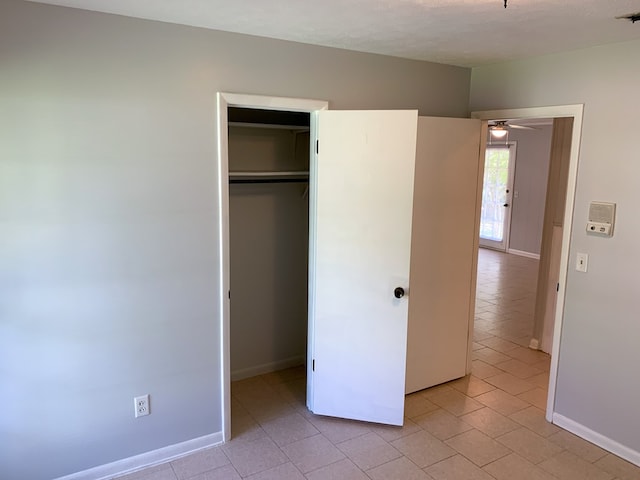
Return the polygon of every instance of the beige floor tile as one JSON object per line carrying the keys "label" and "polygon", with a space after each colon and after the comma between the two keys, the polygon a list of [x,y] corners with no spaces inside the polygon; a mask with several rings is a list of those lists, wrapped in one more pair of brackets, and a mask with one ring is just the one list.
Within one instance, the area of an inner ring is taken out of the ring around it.
{"label": "beige floor tile", "polygon": [[224,452],[238,472],[243,477],[263,471],[273,467],[287,462],[287,458],[278,447],[271,439],[265,437],[249,442],[245,442],[237,443],[231,442],[222,446]]}
{"label": "beige floor tile", "polygon": [[371,424],[355,421],[309,414],[307,418],[329,441],[335,444],[362,435],[371,431]]}
{"label": "beige floor tile", "polygon": [[531,365],[537,364],[537,363],[548,360],[549,355],[541,351],[527,348],[523,347],[519,347],[509,352],[509,356]]}
{"label": "beige floor tile", "polygon": [[231,440],[237,443],[248,441],[253,441],[266,436],[266,433],[258,423],[252,420],[251,421],[244,423],[236,421],[237,422],[232,421],[232,425]]}
{"label": "beige floor tile", "polygon": [[549,372],[543,372],[543,373],[527,378],[527,381],[534,384],[539,387],[544,388],[542,389],[547,389],[549,385]]}
{"label": "beige floor tile", "polygon": [[514,430],[521,427],[519,424],[489,408],[486,407],[461,417],[462,420],[488,436],[494,438]]}
{"label": "beige floor tile", "polygon": [[231,393],[235,398],[246,400],[256,397],[263,397],[271,393],[275,395],[268,383],[264,379],[262,375],[249,378],[233,382],[231,383]]}
{"label": "beige floor tile", "polygon": [[240,476],[235,468],[231,465],[226,465],[197,475],[189,478],[189,480],[241,480],[241,476]]}
{"label": "beige floor tile", "polygon": [[597,467],[613,475],[620,480],[640,480],[640,467],[634,465],[629,462],[624,460],[621,458],[611,454],[607,454],[595,463]]}
{"label": "beige floor tile", "polygon": [[430,397],[430,400],[435,404],[455,415],[459,416],[481,408],[482,408],[482,404],[456,390],[453,389],[449,391],[444,391]]}
{"label": "beige floor tile", "polygon": [[247,480],[305,480],[305,478],[297,468],[293,464],[289,462],[247,477]]}
{"label": "beige floor tile", "polygon": [[282,447],[282,450],[295,466],[304,474],[338,461],[344,459],[344,455],[328,440],[322,435],[317,435],[290,444]]}
{"label": "beige floor tile", "polygon": [[405,416],[412,419],[424,414],[438,409],[439,407],[433,403],[422,394],[419,392],[405,396]]}
{"label": "beige floor tile", "polygon": [[506,416],[508,416],[518,411],[530,406],[530,404],[518,398],[503,391],[497,389],[475,397],[476,400],[489,407]]}
{"label": "beige floor tile", "polygon": [[482,379],[502,373],[503,371],[487,363],[480,360],[472,360],[472,375],[478,378]]}
{"label": "beige floor tile", "polygon": [[369,480],[368,476],[348,459],[345,459],[321,468],[307,474],[306,476],[308,480]]}
{"label": "beige floor tile", "polygon": [[295,407],[289,403],[284,401],[280,396],[275,397],[267,397],[261,400],[259,399],[253,399],[250,401],[241,401],[244,407],[248,410],[252,417],[260,423],[265,422],[271,419],[296,413]]}
{"label": "beige floor tile", "polygon": [[475,330],[473,336],[474,341],[479,342],[485,339],[487,339],[493,337],[493,335],[487,332],[483,332],[478,330]]}
{"label": "beige floor tile", "polygon": [[485,348],[485,346],[481,344],[476,342],[472,342],[472,351],[478,350],[482,348]]}
{"label": "beige floor tile", "polygon": [[506,372],[498,375],[486,378],[485,381],[506,392],[512,395],[518,395],[538,387],[509,373]]}
{"label": "beige floor tile", "polygon": [[539,362],[532,364],[532,366],[541,370],[547,373],[550,371],[551,357],[549,356],[549,357],[544,359]]}
{"label": "beige floor tile", "polygon": [[[540,374],[545,372],[533,366],[516,359],[511,359],[504,362],[499,363],[494,366],[517,377],[523,379],[529,379],[529,378]],[[548,373],[547,376],[548,379]]]}
{"label": "beige floor tile", "polygon": [[473,427],[447,411],[442,409],[437,410],[426,414],[415,419],[417,424],[440,440],[445,440],[459,434],[469,430]]}
{"label": "beige floor tile", "polygon": [[176,480],[177,478],[172,467],[168,462],[157,466],[149,467],[133,473],[117,477],[113,480]]}
{"label": "beige floor tile", "polygon": [[[510,337],[506,337],[511,341],[525,348],[529,348],[529,346],[532,336],[530,332],[519,336]],[[529,331],[529,329],[526,330]]]}
{"label": "beige floor tile", "polygon": [[428,388],[419,392],[418,393],[428,399],[431,399],[431,397],[441,394],[442,392],[449,391],[453,390],[449,383],[443,384]]}
{"label": "beige floor tile", "polygon": [[372,431],[388,442],[392,442],[393,441],[421,430],[421,427],[419,426],[413,421],[405,417],[403,426],[394,426],[374,424],[370,425],[370,431]]}
{"label": "beige floor tile", "polygon": [[478,350],[472,352],[472,360],[480,360],[492,365],[503,362],[508,361],[511,357],[504,354],[489,348],[486,348]]}
{"label": "beige floor tile", "polygon": [[558,480],[554,476],[538,467],[525,459],[516,454],[510,454],[482,468],[498,480]]}
{"label": "beige floor tile", "polygon": [[249,412],[244,408],[239,400],[235,396],[231,396],[231,413],[233,418],[240,418],[250,416]]}
{"label": "beige floor tile", "polygon": [[271,439],[279,446],[283,446],[305,438],[317,435],[319,432],[312,424],[299,414],[293,414],[269,420],[262,424],[262,428]]}
{"label": "beige floor tile", "polygon": [[480,342],[482,344],[494,350],[508,355],[508,352],[518,347],[518,345],[506,340],[497,337],[493,337],[495,338],[486,339]]}
{"label": "beige floor tile", "polygon": [[444,442],[478,466],[481,467],[511,453],[510,450],[486,435],[477,430],[473,429],[448,440]]}
{"label": "beige floor tile", "polygon": [[294,380],[292,381],[274,384],[272,387],[284,401],[292,404],[297,407],[306,407],[306,378]]}
{"label": "beige floor tile", "polygon": [[518,398],[527,402],[541,409],[546,409],[548,394],[548,390],[538,387],[533,389],[522,393],[517,395]]}
{"label": "beige floor tile", "polygon": [[477,466],[461,455],[456,455],[424,469],[424,470],[436,480],[493,480],[493,478]]}
{"label": "beige floor tile", "polygon": [[564,450],[563,452],[539,464],[539,467],[554,475],[560,479],[565,480],[612,480],[615,476],[582,459],[572,453]]}
{"label": "beige floor tile", "polygon": [[265,383],[271,385],[275,385],[289,382],[301,379],[306,379],[306,366],[298,366],[273,372],[265,374],[261,376]]}
{"label": "beige floor tile", "polygon": [[419,468],[406,457],[401,457],[397,459],[370,470],[367,473],[370,478],[374,480],[430,480],[433,478]]}
{"label": "beige floor tile", "polygon": [[607,455],[606,451],[599,447],[565,430],[560,430],[560,431],[548,437],[549,440],[560,447],[571,452],[589,462],[593,463]]}
{"label": "beige floor tile", "polygon": [[337,444],[336,447],[351,459],[357,466],[363,470],[367,470],[388,462],[401,456],[401,453],[374,432],[370,432],[362,436]]}
{"label": "beige floor tile", "polygon": [[199,452],[172,461],[171,465],[175,473],[178,480],[183,480],[201,473],[229,464],[230,462],[226,455],[220,447],[215,447],[199,451]]}
{"label": "beige floor tile", "polygon": [[561,430],[560,428],[546,421],[544,411],[531,405],[530,407],[519,411],[509,416],[511,419],[528,428],[537,434],[543,437],[547,437]]}
{"label": "beige floor tile", "polygon": [[425,431],[421,431],[414,434],[404,437],[393,442],[391,444],[419,467],[423,468],[438,462],[455,454],[456,452],[434,436]]}
{"label": "beige floor tile", "polygon": [[472,375],[471,374],[449,383],[450,386],[456,390],[472,398],[483,393],[493,390],[494,386]]}
{"label": "beige floor tile", "polygon": [[522,427],[518,429],[496,438],[496,440],[509,448],[522,457],[535,464],[537,464],[556,455],[562,451],[562,448],[546,439],[534,433],[526,428]]}

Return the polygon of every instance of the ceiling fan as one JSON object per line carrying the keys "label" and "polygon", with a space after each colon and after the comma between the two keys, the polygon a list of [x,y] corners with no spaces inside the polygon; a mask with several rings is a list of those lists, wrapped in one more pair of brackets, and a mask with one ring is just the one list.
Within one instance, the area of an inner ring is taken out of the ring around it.
{"label": "ceiling fan", "polygon": [[510,128],[516,129],[533,130],[537,130],[535,127],[523,125],[519,125],[514,122],[510,120],[495,120],[489,122],[489,130],[492,136],[498,138],[502,138],[506,136]]}

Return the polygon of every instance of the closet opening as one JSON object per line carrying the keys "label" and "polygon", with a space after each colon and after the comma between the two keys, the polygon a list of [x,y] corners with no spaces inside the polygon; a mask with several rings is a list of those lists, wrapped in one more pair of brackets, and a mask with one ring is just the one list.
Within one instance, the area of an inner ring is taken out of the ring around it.
{"label": "closet opening", "polygon": [[[234,438],[248,428],[246,412],[254,420],[273,413],[272,409],[286,407],[288,401],[278,395],[268,401],[254,396],[252,379],[277,381],[286,376],[286,383],[296,385],[295,398],[288,396],[289,403],[296,401],[304,405],[306,394],[308,315],[309,202],[313,203],[315,157],[310,145],[315,137],[316,112],[329,108],[326,101],[217,92],[217,142],[219,202],[220,283],[219,298],[221,324],[220,337],[221,394],[223,442],[232,439],[232,404],[234,415]],[[244,406],[237,400],[244,387]]]}
{"label": "closet opening", "polygon": [[230,289],[230,365],[232,382],[271,372],[304,365],[307,341],[307,320],[309,208],[308,194],[310,113],[306,112],[275,111],[245,108],[228,107],[228,145]]}

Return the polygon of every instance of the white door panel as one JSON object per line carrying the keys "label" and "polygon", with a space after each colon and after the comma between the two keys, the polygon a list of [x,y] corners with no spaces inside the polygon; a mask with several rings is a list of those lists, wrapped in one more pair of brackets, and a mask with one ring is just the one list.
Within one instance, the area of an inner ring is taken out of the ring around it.
{"label": "white door panel", "polygon": [[479,174],[480,168],[479,155],[481,136],[481,121],[472,119],[419,117],[415,177],[414,206],[412,231],[411,280],[412,293],[409,303],[406,392],[410,393],[461,377],[466,375],[470,335],[473,325],[478,234]]}
{"label": "white door panel", "polygon": [[318,124],[319,149],[316,166],[316,181],[311,204],[316,216],[311,226],[310,282],[313,372],[310,406],[316,414],[398,425],[403,423],[406,355],[408,298],[395,299],[393,289],[398,286],[408,290],[410,258],[414,168],[416,148],[417,111],[324,111],[319,113]]}

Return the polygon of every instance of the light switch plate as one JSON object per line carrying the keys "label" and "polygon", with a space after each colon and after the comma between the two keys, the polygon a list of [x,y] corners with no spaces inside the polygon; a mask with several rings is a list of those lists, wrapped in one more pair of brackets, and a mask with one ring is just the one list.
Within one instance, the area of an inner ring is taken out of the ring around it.
{"label": "light switch plate", "polygon": [[576,270],[582,272],[586,273],[588,268],[588,254],[584,253],[577,253],[576,258]]}

